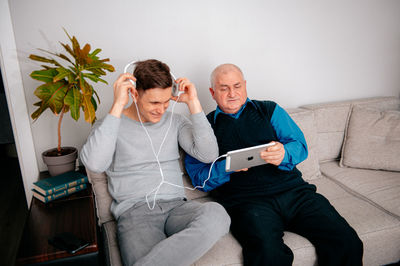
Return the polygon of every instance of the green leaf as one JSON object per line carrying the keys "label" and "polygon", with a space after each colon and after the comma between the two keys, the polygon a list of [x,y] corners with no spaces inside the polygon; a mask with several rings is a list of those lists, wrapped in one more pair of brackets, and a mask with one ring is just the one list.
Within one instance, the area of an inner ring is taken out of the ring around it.
{"label": "green leaf", "polygon": [[[43,112],[44,111],[48,108],[48,105],[43,104],[43,102],[38,102],[42,104],[43,105],[39,105],[39,107],[35,112],[31,114],[31,118],[34,120],[36,120]],[[37,106],[37,102],[35,105]]]}
{"label": "green leaf", "polygon": [[92,72],[97,75],[101,76],[106,74],[106,72],[102,70],[104,69],[110,71],[108,72],[112,72],[115,70],[113,66],[102,62],[99,60],[95,60],[97,61],[93,61],[93,63],[89,64],[84,66],[84,69]]}
{"label": "green leaf", "polygon": [[78,56],[79,56],[80,46],[78,41],[74,35],[71,40],[72,44],[72,48],[74,52],[75,55]]}
{"label": "green leaf", "polygon": [[114,72],[115,70],[115,69],[112,65],[108,64],[103,64],[103,68],[109,71],[110,72]]}
{"label": "green leaf", "polygon": [[90,90],[87,90],[88,87],[86,86],[87,82],[85,80],[83,76],[83,73],[80,73],[78,82],[79,86],[79,88],[82,92],[84,94],[92,94]]}
{"label": "green leaf", "polygon": [[91,54],[90,52],[89,57],[93,59],[93,60],[97,60],[100,58],[96,56],[98,55],[97,54],[101,52],[102,50],[98,48],[99,49],[95,49]]}
{"label": "green leaf", "polygon": [[42,102],[41,108],[45,109],[50,108],[54,114],[59,114],[64,104],[64,98],[66,94],[68,86],[68,84],[64,81],[59,81],[55,83],[47,83],[40,86],[35,90],[34,94],[43,101]]}
{"label": "green leaf", "polygon": [[83,73],[83,76],[88,78],[93,81],[97,83],[98,81],[99,83],[99,81],[104,83],[107,84],[108,84],[107,81],[104,80],[98,77],[97,75],[88,73]]}
{"label": "green leaf", "polygon": [[64,113],[65,113],[69,112],[70,108],[68,107],[70,106],[64,105],[63,109],[64,107]]}
{"label": "green leaf", "polygon": [[58,74],[53,78],[53,82],[56,82],[65,78],[66,76],[68,79],[69,83],[73,83],[74,82],[76,77],[74,73],[70,70],[63,67],[59,68],[57,68],[57,70]]}
{"label": "green leaf", "polygon": [[49,69],[34,71],[29,75],[34,79],[45,82],[45,83],[52,82],[54,77],[58,74],[57,70],[55,68],[51,68]]}
{"label": "green leaf", "polygon": [[94,110],[97,111],[97,104],[94,97],[92,95],[91,101],[94,107]]}
{"label": "green leaf", "polygon": [[82,96],[80,92],[76,87],[72,87],[68,92],[64,100],[64,102],[70,109],[72,118],[77,121],[78,120],[80,116],[80,112],[81,100]]}
{"label": "green leaf", "polygon": [[[55,53],[42,49],[38,49],[40,50],[47,53],[52,55],[55,56],[56,56],[65,60],[72,64],[74,63],[65,55],[60,53]],[[58,62],[56,63],[61,66]]]}
{"label": "green leaf", "polygon": [[95,114],[95,110],[94,106],[91,101],[92,96],[89,94],[84,94],[83,96],[83,100],[82,104],[84,108],[85,120],[86,121],[90,123],[92,123],[94,122],[96,117]]}
{"label": "green leaf", "polygon": [[100,79],[97,75],[88,73],[82,73],[83,77],[89,78],[91,80],[97,83],[99,80]]}
{"label": "green leaf", "polygon": [[46,65],[40,65],[46,70],[51,69],[55,67],[50,67]]}
{"label": "green leaf", "polygon": [[29,57],[31,59],[36,61],[49,63],[52,64],[59,66],[61,65],[56,61],[53,59],[46,58],[44,57],[31,54]]}
{"label": "green leaf", "polygon": [[101,102],[99,97],[96,91],[94,89],[93,91],[94,93],[97,98],[97,99],[100,105]]}
{"label": "green leaf", "polygon": [[57,54],[57,56],[73,64],[74,63],[70,60],[71,59],[66,56],[66,55],[59,53],[61,54]]}
{"label": "green leaf", "polygon": [[67,44],[61,43],[60,41],[60,43],[68,53],[74,57],[76,60],[76,55],[69,45]]}
{"label": "green leaf", "polygon": [[72,40],[70,36],[66,30],[67,29],[63,28],[64,31],[70,40]]}

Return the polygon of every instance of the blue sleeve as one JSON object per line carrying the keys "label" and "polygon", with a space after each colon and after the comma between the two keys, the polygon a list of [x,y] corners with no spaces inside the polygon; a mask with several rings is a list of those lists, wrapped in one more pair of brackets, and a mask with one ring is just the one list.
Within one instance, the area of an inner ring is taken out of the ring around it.
{"label": "blue sleeve", "polygon": [[271,119],[271,123],[277,135],[279,141],[284,145],[285,151],[284,159],[278,167],[279,169],[284,170],[292,170],[295,166],[303,161],[307,158],[308,154],[308,150],[305,138],[301,130],[284,109],[277,104],[272,115]]}
{"label": "blue sleeve", "polygon": [[199,161],[186,153],[185,160],[185,167],[188,174],[191,179],[193,186],[199,186],[199,190],[207,192],[212,190],[221,185],[229,181],[230,181],[230,172],[225,172],[225,160],[217,161],[214,164],[211,173],[210,177],[207,181],[211,165],[212,164],[206,164]]}

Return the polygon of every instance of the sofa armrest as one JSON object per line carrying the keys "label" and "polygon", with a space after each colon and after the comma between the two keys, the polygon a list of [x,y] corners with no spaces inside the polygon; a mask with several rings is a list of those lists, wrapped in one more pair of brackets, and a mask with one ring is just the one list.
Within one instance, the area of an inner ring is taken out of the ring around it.
{"label": "sofa armrest", "polygon": [[98,218],[98,222],[100,226],[104,223],[115,220],[110,210],[110,207],[112,202],[112,198],[108,191],[108,184],[107,177],[105,173],[96,173],[89,171],[91,170],[86,169],[89,181],[92,185],[93,190],[95,197],[96,209],[96,213]]}
{"label": "sofa armrest", "polygon": [[104,242],[104,246],[106,265],[109,266],[122,266],[122,262],[120,254],[118,241],[117,238],[117,226],[116,221],[110,221],[105,223],[101,226],[101,229]]}

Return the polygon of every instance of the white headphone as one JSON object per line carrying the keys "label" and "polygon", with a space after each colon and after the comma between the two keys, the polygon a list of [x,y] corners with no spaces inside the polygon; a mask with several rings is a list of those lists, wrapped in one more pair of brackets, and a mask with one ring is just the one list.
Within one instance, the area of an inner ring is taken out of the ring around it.
{"label": "white headphone", "polygon": [[[176,78],[172,72],[170,72],[170,74],[172,78],[173,83],[172,88],[172,95],[174,96],[178,96],[183,93],[183,91],[179,91],[179,85],[180,84],[176,83]],[[124,73],[127,73],[129,66],[134,65],[138,62],[135,60],[126,65],[124,69]],[[130,79],[130,81],[136,89],[136,82]],[[133,68],[132,72],[132,74],[134,70]]]}

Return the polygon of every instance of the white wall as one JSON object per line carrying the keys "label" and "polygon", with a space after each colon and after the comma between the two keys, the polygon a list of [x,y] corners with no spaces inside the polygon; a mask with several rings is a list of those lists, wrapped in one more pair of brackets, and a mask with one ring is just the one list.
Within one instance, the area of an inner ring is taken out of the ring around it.
{"label": "white wall", "polygon": [[[101,57],[109,57],[117,71],[105,77],[111,85],[126,63],[134,59],[157,58],[169,64],[176,76],[188,76],[197,86],[200,98],[207,113],[216,106],[208,94],[209,74],[219,63],[231,62],[241,66],[247,80],[249,97],[274,100],[286,107],[296,107],[303,104],[365,97],[399,95],[400,87],[400,0],[365,0],[239,1],[228,0],[214,1],[210,0],[196,1],[178,0],[160,1],[150,0],[146,1],[128,0],[124,1],[76,0],[10,0],[9,2],[29,114],[34,111],[33,103],[37,101],[32,92],[39,84],[27,75],[39,66],[28,60],[27,55],[37,52],[36,47],[62,52],[58,41],[68,42],[62,28],[63,26],[83,44],[89,42],[95,48],[102,48]],[[31,125],[40,170],[46,170],[39,155],[44,149],[55,147],[57,140],[56,129],[58,119],[48,112]],[[91,127],[82,120],[76,123],[69,117],[63,121],[63,145],[73,145],[81,148]],[[112,86],[96,85],[102,101],[98,111],[98,117],[105,115],[112,103]]]}

